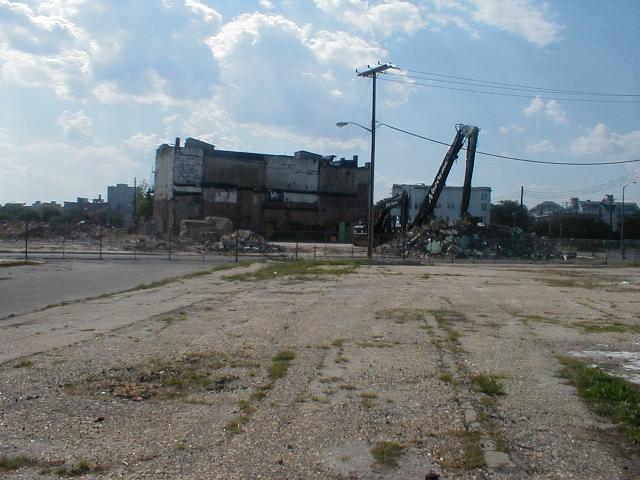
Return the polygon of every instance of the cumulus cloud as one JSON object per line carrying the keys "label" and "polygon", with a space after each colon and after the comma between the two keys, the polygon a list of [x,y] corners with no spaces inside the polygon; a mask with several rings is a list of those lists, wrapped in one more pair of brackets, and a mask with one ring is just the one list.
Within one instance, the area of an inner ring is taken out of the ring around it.
{"label": "cumulus cloud", "polygon": [[93,122],[91,118],[87,116],[83,110],[78,110],[77,112],[65,111],[62,114],[58,119],[56,123],[63,128],[65,135],[69,138],[73,138],[90,137],[93,132],[92,130]]}
{"label": "cumulus cloud", "polygon": [[551,152],[557,150],[553,144],[550,140],[543,140],[533,143],[528,143],[526,148],[527,152],[537,153],[546,152]]}
{"label": "cumulus cloud", "polygon": [[409,34],[415,33],[426,25],[421,9],[412,2],[403,0],[387,0],[374,4],[368,1],[358,0],[314,0],[315,5],[326,14],[343,21],[361,31],[387,36],[396,32],[401,32]]}
{"label": "cumulus cloud", "polygon": [[546,2],[539,7],[534,5],[528,0],[471,0],[476,9],[471,15],[477,22],[498,28],[525,39],[525,40],[538,46],[545,47],[559,40],[561,31],[563,27],[550,19],[552,15]]}
{"label": "cumulus cloud", "polygon": [[523,109],[523,113],[530,118],[539,114],[543,114],[557,125],[564,125],[568,124],[568,118],[566,112],[561,107],[558,101],[554,100],[545,101],[538,96],[532,99],[529,105]]}
{"label": "cumulus cloud", "polygon": [[160,136],[155,133],[150,133],[138,132],[124,141],[125,148],[137,152],[148,153],[154,151],[162,142]]}
{"label": "cumulus cloud", "polygon": [[185,6],[191,10],[195,14],[200,16],[206,22],[212,22],[218,25],[222,23],[222,15],[218,13],[215,9],[198,0],[185,0]]}
{"label": "cumulus cloud", "polygon": [[631,159],[640,158],[640,130],[636,130],[622,134],[614,132],[604,123],[599,123],[591,128],[586,128],[583,135],[572,141],[570,145],[570,152],[575,155],[597,155],[604,156],[608,158]]}
{"label": "cumulus cloud", "polygon": [[360,64],[374,63],[388,54],[387,50],[374,43],[342,31],[332,32],[322,30],[307,41],[310,49],[320,61],[324,62],[337,61],[350,67],[354,67]]}
{"label": "cumulus cloud", "polygon": [[506,135],[513,132],[520,132],[524,131],[524,129],[518,125],[512,123],[508,126],[500,126],[499,129],[499,134],[504,135]]}
{"label": "cumulus cloud", "polygon": [[266,9],[270,9],[274,8],[274,6],[272,2],[268,0],[259,0],[259,5],[264,8]]}

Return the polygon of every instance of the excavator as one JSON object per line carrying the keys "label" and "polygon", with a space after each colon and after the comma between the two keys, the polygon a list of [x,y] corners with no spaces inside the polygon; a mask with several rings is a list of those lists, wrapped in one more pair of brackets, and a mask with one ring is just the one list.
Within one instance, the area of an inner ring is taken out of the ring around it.
{"label": "excavator", "polygon": [[435,178],[416,215],[413,222],[412,227],[420,226],[430,220],[454,162],[458,158],[458,154],[463,147],[465,140],[468,140],[467,145],[466,166],[460,211],[460,222],[467,222],[472,220],[471,216],[468,211],[470,201],[471,187],[479,129],[479,127],[461,124],[456,126],[456,135],[437,173]]}
{"label": "excavator", "polygon": [[[431,219],[451,169],[466,141],[467,145],[466,166],[460,211],[460,222],[467,222],[474,221],[468,210],[470,201],[471,187],[479,129],[475,126],[460,124],[456,126],[456,134],[452,143],[445,156],[443,161],[427,194],[423,200],[412,224],[408,225],[409,199],[407,193],[403,192],[392,197],[384,199],[377,203],[374,212],[375,220],[373,234],[395,233],[397,230],[390,225],[390,210],[396,207],[400,207],[400,231],[406,231],[408,227],[412,228],[423,225]],[[367,230],[364,223],[354,227],[354,245],[366,245]],[[414,237],[412,241],[417,241],[420,235]]]}
{"label": "excavator", "polygon": [[[399,231],[405,232],[408,226],[409,206],[409,195],[404,191],[394,196],[380,200],[374,207],[374,227],[373,231],[376,235],[397,233]],[[366,224],[362,223],[354,227],[353,244],[357,246],[367,246],[367,228]],[[400,216],[396,219],[391,214],[391,210],[395,208],[400,208]]]}

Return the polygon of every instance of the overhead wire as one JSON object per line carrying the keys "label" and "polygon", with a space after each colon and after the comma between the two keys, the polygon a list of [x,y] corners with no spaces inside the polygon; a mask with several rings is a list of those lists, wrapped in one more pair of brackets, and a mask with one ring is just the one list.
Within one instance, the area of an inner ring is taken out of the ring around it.
{"label": "overhead wire", "polygon": [[[564,89],[556,89],[544,87],[539,87],[520,84],[477,79],[468,77],[441,74],[399,67],[393,67],[397,70],[403,71],[436,77],[470,81],[470,82],[483,83],[488,85],[493,85],[505,87],[512,87],[528,89],[543,92],[561,93],[577,95],[615,96],[626,97],[640,97],[640,94],[621,93],[601,92],[584,91]],[[434,82],[436,79],[431,79],[425,78]],[[389,72],[385,72],[386,74],[390,74]]]}
{"label": "overhead wire", "polygon": [[[598,162],[561,162],[537,160],[515,157],[497,154],[476,150],[476,154],[509,160],[530,163],[555,165],[578,166],[590,166],[607,165],[624,164],[640,162],[640,159],[624,160],[620,161]],[[442,141],[437,140],[412,132],[381,122],[377,122],[378,125],[383,125],[393,130],[403,133],[435,143],[446,146],[450,146],[450,144]],[[466,148],[462,148],[462,150],[466,150]]]}
{"label": "overhead wire", "polygon": [[384,73],[377,78],[382,81],[390,82],[412,86],[416,86],[436,88],[457,91],[512,97],[523,98],[539,98],[545,100],[570,101],[575,102],[608,103],[618,103],[625,104],[640,103],[640,100],[616,100],[589,98],[573,98],[561,97],[534,95],[529,95],[501,92],[495,92],[453,87],[441,85],[436,85],[410,81],[395,80],[387,78],[384,78]]}

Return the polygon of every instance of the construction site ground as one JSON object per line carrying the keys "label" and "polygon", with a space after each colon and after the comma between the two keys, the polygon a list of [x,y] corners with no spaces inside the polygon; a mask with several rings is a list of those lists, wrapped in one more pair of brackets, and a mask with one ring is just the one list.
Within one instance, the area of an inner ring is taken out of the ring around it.
{"label": "construction site ground", "polygon": [[[250,276],[265,264],[252,264],[185,278],[151,287],[57,306],[0,320],[0,477],[45,479],[77,474],[78,478],[235,479],[626,479],[639,478],[638,451],[611,422],[593,413],[559,374],[561,355],[590,355],[600,351],[636,354],[640,351],[640,277],[639,268],[587,267],[552,265],[376,265],[318,267],[309,274],[279,275],[282,265],[272,261],[273,275]],[[505,390],[485,394],[480,379],[490,379]],[[633,380],[633,365],[619,364],[620,373]],[[617,329],[596,328],[592,325],[622,325]],[[8,268],[38,269],[38,264]]]}

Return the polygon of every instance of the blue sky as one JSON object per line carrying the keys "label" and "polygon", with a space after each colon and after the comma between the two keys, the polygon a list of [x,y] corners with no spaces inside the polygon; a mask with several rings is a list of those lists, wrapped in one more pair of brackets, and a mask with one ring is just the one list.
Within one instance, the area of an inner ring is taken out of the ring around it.
{"label": "blue sky", "polygon": [[[107,185],[151,178],[156,146],[190,136],[210,142],[220,148],[290,154],[300,149],[341,156],[359,155],[363,163],[369,156],[369,134],[356,127],[337,129],[336,121],[370,122],[371,81],[356,77],[354,70],[379,61],[414,70],[557,89],[640,94],[640,3],[634,0],[541,2],[533,0],[110,0],[0,0],[0,201],[72,200],[77,196],[105,196]],[[495,96],[379,81],[378,120],[450,143],[457,122],[480,126],[479,150],[542,160],[580,162],[640,159],[640,103],[598,103]],[[603,167],[556,167],[519,163],[477,156],[474,184],[493,187],[495,200],[515,197],[521,185],[525,187],[525,203],[531,207],[546,197],[563,202],[573,191],[640,174],[640,163]],[[447,148],[380,127],[377,140],[376,197],[386,196],[392,183],[431,183]],[[620,197],[620,181],[603,190],[591,189],[580,198],[600,199],[606,192]],[[459,161],[451,173],[449,185],[461,184],[464,167]],[[627,197],[640,202],[640,183],[627,188]]]}

